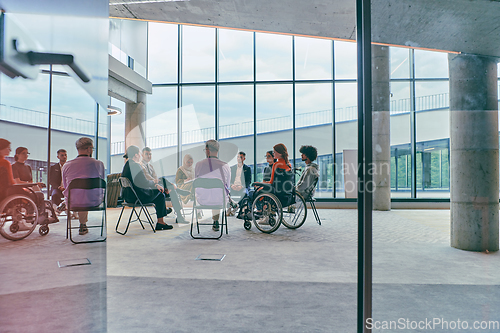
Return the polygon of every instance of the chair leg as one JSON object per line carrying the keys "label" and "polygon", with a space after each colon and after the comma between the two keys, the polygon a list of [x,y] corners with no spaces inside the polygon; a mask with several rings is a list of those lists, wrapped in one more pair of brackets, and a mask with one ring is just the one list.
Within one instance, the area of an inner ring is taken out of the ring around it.
{"label": "chair leg", "polygon": [[313,213],[318,224],[321,225],[321,221],[319,215],[315,206],[314,200],[310,202],[311,206],[311,207],[313,211]]}

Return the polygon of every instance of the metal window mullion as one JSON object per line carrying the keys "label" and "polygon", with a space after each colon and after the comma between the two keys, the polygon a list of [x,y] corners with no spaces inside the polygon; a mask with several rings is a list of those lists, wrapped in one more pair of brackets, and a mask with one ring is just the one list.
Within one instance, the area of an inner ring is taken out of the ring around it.
{"label": "metal window mullion", "polygon": [[219,91],[218,83],[219,69],[218,63],[219,47],[219,41],[218,43],[219,35],[219,29],[215,28],[215,102],[215,106],[214,104],[215,110],[214,109],[215,115],[215,139],[218,140],[219,138],[219,101],[218,97]]}
{"label": "metal window mullion", "polygon": [[253,116],[254,121],[253,126],[253,131],[254,151],[253,153],[254,157],[254,181],[256,181],[257,171],[257,118],[256,111],[257,113],[256,104],[256,34],[257,33],[253,32],[253,105],[254,109]]}
{"label": "metal window mullion", "polygon": [[415,86],[415,68],[414,49],[410,49],[410,59],[409,63],[410,67],[410,126],[411,157],[411,198],[417,198],[417,186],[416,149],[416,109]]}
{"label": "metal window mullion", "polygon": [[[295,72],[295,36],[292,36],[292,146],[293,152],[292,156],[293,160],[293,167],[295,167],[296,151],[296,97]],[[295,177],[294,180],[295,182]]]}
{"label": "metal window mullion", "polygon": [[[49,86],[48,115],[47,134],[48,132],[47,139],[47,185],[46,183],[47,189],[51,188],[49,186],[50,173],[51,153],[51,132],[52,130],[51,126],[52,110],[52,93],[53,83],[52,66],[53,66],[51,63],[50,67]],[[50,191],[48,191],[48,196],[50,199],[51,193],[50,195]]]}
{"label": "metal window mullion", "polygon": [[367,319],[372,317],[372,195],[367,185],[371,183],[371,176],[367,169],[371,167],[372,155],[372,123],[371,106],[372,102],[371,89],[371,17],[370,0],[356,0],[356,8],[358,83],[358,200],[358,268],[357,329],[358,333],[371,332],[365,325]]}
{"label": "metal window mullion", "polygon": [[177,167],[180,167],[182,164],[182,157],[181,159],[182,151],[182,94],[181,90],[182,72],[182,25],[178,25],[178,46],[177,81],[177,140]]}
{"label": "metal window mullion", "polygon": [[332,45],[332,146],[333,154],[332,158],[333,162],[333,175],[332,194],[333,198],[336,198],[336,179],[337,166],[336,161],[336,137],[335,114],[335,109],[336,105],[335,100],[335,87],[336,83],[335,76],[335,52],[334,54],[335,44],[333,40],[331,41]]}

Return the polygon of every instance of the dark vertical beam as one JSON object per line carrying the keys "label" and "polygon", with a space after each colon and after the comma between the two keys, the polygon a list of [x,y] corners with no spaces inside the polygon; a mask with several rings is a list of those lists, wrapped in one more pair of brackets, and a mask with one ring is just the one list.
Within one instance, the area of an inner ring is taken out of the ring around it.
{"label": "dark vertical beam", "polygon": [[253,32],[253,105],[254,109],[253,116],[254,121],[253,124],[253,134],[254,150],[253,154],[254,158],[254,169],[253,167],[254,175],[254,181],[256,181],[257,171],[257,131],[256,98],[256,34],[257,33]]}
{"label": "dark vertical beam", "polygon": [[47,182],[46,186],[47,190],[47,196],[49,200],[51,195],[50,191],[50,187],[49,183],[50,175],[51,152],[51,127],[52,105],[52,96],[53,76],[52,72],[53,66],[52,64],[48,66],[50,66],[49,85],[48,117],[47,132],[48,133],[47,138]]}
{"label": "dark vertical beam", "polygon": [[295,67],[295,38],[296,37],[292,36],[292,90],[292,142],[292,146],[293,152],[292,156],[293,162],[293,166],[295,169],[296,149],[296,85],[295,80],[296,76]]}
{"label": "dark vertical beam", "polygon": [[182,163],[182,114],[181,110],[182,104],[181,85],[182,77],[182,26],[178,24],[178,46],[177,81],[177,139],[177,167],[181,167]]}
{"label": "dark vertical beam", "polygon": [[371,185],[372,181],[369,169],[372,165],[372,120],[371,65],[371,17],[370,0],[356,0],[357,37],[358,79],[358,192],[358,302],[357,329],[358,333],[371,332],[365,325],[367,319],[372,317],[372,190]]}
{"label": "dark vertical beam", "polygon": [[218,64],[219,46],[218,40],[219,38],[219,31],[216,27],[215,30],[215,99],[214,97],[215,103],[215,111],[214,109],[215,115],[215,140],[219,139],[219,101],[218,97],[219,93],[219,89],[218,80],[219,72],[218,68],[219,68]]}
{"label": "dark vertical beam", "polygon": [[336,83],[335,78],[335,55],[334,51],[335,45],[334,47],[335,43],[332,39],[331,44],[332,42],[332,102],[332,146],[333,154],[332,158],[333,164],[333,177],[332,194],[333,198],[336,198],[336,174],[337,170],[336,157],[336,141],[335,110],[336,105],[335,100],[335,87]]}
{"label": "dark vertical beam", "polygon": [[97,159],[98,159],[99,153],[98,155],[99,149],[99,105],[100,104],[96,103],[96,107],[95,124],[95,148],[94,150],[95,154],[94,158]]}
{"label": "dark vertical beam", "polygon": [[417,198],[417,182],[416,171],[417,173],[416,160],[417,155],[416,146],[416,109],[415,86],[415,66],[414,49],[410,49],[409,63],[410,67],[410,131],[411,153],[411,198]]}

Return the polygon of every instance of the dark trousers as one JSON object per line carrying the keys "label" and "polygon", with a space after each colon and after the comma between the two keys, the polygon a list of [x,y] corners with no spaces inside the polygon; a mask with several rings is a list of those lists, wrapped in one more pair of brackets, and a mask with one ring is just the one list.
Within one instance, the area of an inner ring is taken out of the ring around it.
{"label": "dark trousers", "polygon": [[[156,212],[157,218],[161,218],[167,215],[167,211],[165,203],[165,194],[157,190],[150,190],[153,191],[156,195],[152,201],[155,205]],[[142,202],[145,203],[147,202]]]}
{"label": "dark trousers", "polygon": [[61,203],[64,197],[63,192],[56,188],[53,188],[51,194],[51,199],[52,203],[56,205],[57,206]]}

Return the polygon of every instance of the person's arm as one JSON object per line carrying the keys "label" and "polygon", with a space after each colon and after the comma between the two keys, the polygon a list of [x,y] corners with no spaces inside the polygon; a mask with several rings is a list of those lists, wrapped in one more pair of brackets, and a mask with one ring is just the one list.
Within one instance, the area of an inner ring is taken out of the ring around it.
{"label": "person's arm", "polygon": [[245,183],[245,187],[248,188],[250,187],[251,181],[251,171],[250,167],[249,167],[245,165],[247,167],[244,170]]}
{"label": "person's arm", "polygon": [[300,192],[302,192],[306,190],[309,186],[305,180],[308,179],[308,176],[310,172],[310,168],[306,168],[301,175],[301,176],[296,186],[296,189]]}

